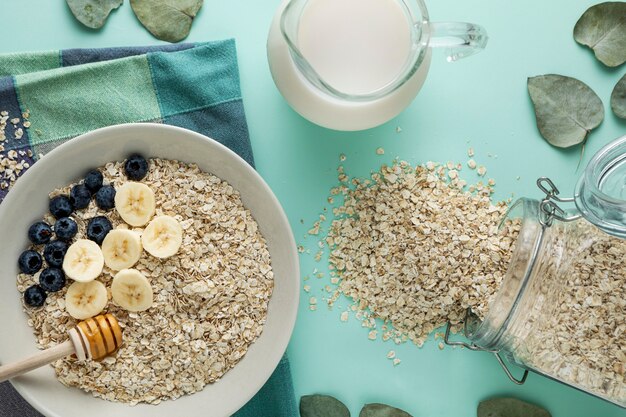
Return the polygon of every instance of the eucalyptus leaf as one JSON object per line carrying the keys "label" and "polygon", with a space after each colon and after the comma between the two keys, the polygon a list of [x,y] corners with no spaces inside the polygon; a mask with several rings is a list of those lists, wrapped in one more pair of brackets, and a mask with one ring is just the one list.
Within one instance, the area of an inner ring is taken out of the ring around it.
{"label": "eucalyptus leaf", "polygon": [[103,26],[107,19],[111,11],[118,8],[123,4],[123,0],[65,0],[76,19],[89,28],[97,29]]}
{"label": "eucalyptus leaf", "polygon": [[135,14],[144,27],[154,36],[159,39],[170,42],[177,42],[182,40],[187,37],[190,31],[193,20],[203,4],[203,0],[130,0],[131,6]]}
{"label": "eucalyptus leaf", "polygon": [[331,396],[323,395],[309,395],[305,396],[302,396],[300,400],[300,417],[350,417],[350,413],[347,407],[340,401]]}
{"label": "eucalyptus leaf", "polygon": [[626,61],[626,2],[605,2],[593,6],[586,10],[577,22],[574,28],[574,38],[578,43],[588,46],[594,51],[596,58],[609,67],[615,67],[620,65]]}
{"label": "eucalyptus leaf", "polygon": [[616,116],[621,118],[626,119],[626,73],[617,83],[612,92],[611,97],[611,107]]}
{"label": "eucalyptus leaf", "polygon": [[591,88],[579,80],[561,75],[550,74],[528,78],[527,84],[530,97],[534,105],[537,125],[542,136],[553,146],[564,148],[570,147],[585,141],[589,133],[603,121],[604,115],[604,108],[601,100]]}
{"label": "eucalyptus leaf", "polygon": [[413,417],[405,411],[387,405],[376,403],[371,404],[366,404],[360,412],[359,417]]}
{"label": "eucalyptus leaf", "polygon": [[538,406],[513,398],[494,398],[482,402],[479,404],[477,412],[477,417],[551,417],[551,414],[546,410]]}

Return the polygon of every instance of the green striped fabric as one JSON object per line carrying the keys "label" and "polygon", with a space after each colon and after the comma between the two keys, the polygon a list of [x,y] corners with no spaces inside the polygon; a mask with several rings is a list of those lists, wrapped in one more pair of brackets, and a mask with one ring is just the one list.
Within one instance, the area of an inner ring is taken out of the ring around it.
{"label": "green striped fabric", "polygon": [[[254,164],[241,96],[235,44],[233,40],[217,42],[140,47],[96,49],[79,49],[34,53],[0,55],[0,111],[7,110],[10,118],[20,117],[21,121],[16,126],[10,123],[5,131],[6,139],[0,142],[0,157],[6,157],[11,152],[28,166],[36,163],[38,156],[79,135],[100,127],[123,123],[153,121],[187,128],[208,136],[231,148],[250,164]],[[292,417],[297,415],[289,363],[284,357],[272,376],[258,394],[234,416],[238,417]],[[6,381],[0,385],[0,416],[36,417],[41,415],[31,408]],[[0,169],[0,203],[5,196],[13,181]],[[28,125],[22,117],[25,112],[28,116]],[[21,138],[17,129],[24,131]]]}

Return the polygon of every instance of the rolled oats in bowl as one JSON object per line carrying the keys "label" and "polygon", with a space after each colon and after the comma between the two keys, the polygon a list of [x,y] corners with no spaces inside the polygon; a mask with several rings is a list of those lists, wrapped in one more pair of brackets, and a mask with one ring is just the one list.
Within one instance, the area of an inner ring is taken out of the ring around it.
{"label": "rolled oats in bowl", "polygon": [[[78,361],[70,356],[53,364],[57,377],[63,384],[80,388],[104,399],[134,404],[142,402],[154,404],[202,390],[204,386],[218,380],[239,362],[262,332],[273,287],[273,272],[268,248],[255,220],[243,204],[238,192],[224,180],[202,171],[195,165],[172,160],[152,159],[144,178],[138,180],[154,191],[155,208],[154,218],[169,216],[177,221],[182,230],[182,240],[177,254],[162,258],[151,255],[146,246],[133,268],[148,279],[153,293],[153,304],[145,311],[129,311],[118,304],[112,296],[111,283],[118,272],[105,265],[97,280],[107,286],[108,300],[105,310],[117,317],[123,329],[124,344],[115,354],[100,361]],[[42,308],[24,307],[40,348],[48,348],[67,340],[67,331],[79,321],[69,315],[66,306],[67,286],[56,292],[48,292]],[[92,199],[85,208],[74,210],[69,216],[77,224],[77,233],[67,244],[92,237],[87,229],[91,219],[102,216],[109,220],[113,230],[128,229],[141,235],[147,227],[129,225],[115,209],[106,210],[99,207],[101,202]],[[130,181],[123,162],[112,162],[99,169],[103,176],[103,182],[118,190]],[[42,271],[32,274],[20,273],[17,278],[17,288],[22,293],[39,282]],[[75,183],[51,193],[50,197],[72,194]],[[50,213],[43,220],[51,225],[58,221]],[[42,252],[45,244],[33,245],[32,249]]]}

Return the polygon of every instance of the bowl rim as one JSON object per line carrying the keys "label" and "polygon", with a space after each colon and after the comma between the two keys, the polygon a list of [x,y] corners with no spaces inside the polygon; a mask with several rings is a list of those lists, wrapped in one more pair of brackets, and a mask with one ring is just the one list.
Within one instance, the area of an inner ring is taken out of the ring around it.
{"label": "bowl rim", "polygon": [[[102,127],[79,135],[56,147],[35,163],[20,177],[33,178],[48,165],[53,165],[52,161],[59,155],[74,147],[78,143],[90,141],[103,135],[119,134],[119,132],[152,129],[169,131],[173,134],[180,134],[192,137],[196,140],[205,141],[212,146],[229,155],[239,162],[246,175],[252,176],[260,185],[267,196],[278,209],[273,214],[285,228],[289,239],[286,246],[290,247],[292,267],[295,273],[291,279],[296,280],[289,315],[281,315],[282,326],[287,331],[281,332],[282,338],[274,341],[281,347],[264,359],[264,363],[271,365],[267,374],[260,379],[260,384],[241,397],[240,405],[228,412],[235,413],[249,402],[268,381],[283,358],[294,330],[299,306],[300,268],[296,244],[291,226],[280,202],[269,186],[257,171],[247,162],[231,149],[214,139],[200,133],[181,127],[159,123],[145,123],[127,123]],[[45,416],[56,417],[64,417],[50,410],[24,385],[12,379],[8,380],[18,393],[33,407]],[[0,204],[0,218],[5,218],[7,209],[7,204]],[[205,389],[210,388],[211,384],[206,384],[203,389],[192,394],[184,394],[181,398],[196,394],[201,394]],[[8,192],[2,203],[16,194],[15,192]],[[20,187],[16,181],[11,191],[17,186],[19,191]],[[170,403],[175,400],[168,400],[164,403]],[[41,164],[41,160],[50,162]],[[92,397],[99,400],[108,401],[104,399]],[[22,179],[21,184],[28,183]],[[184,161],[191,164],[195,161]],[[251,346],[258,342],[257,338]]]}

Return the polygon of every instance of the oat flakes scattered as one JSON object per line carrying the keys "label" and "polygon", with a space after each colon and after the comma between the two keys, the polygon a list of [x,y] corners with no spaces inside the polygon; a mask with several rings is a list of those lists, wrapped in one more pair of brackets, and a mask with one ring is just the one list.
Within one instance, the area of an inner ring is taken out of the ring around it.
{"label": "oat flakes scattered", "polygon": [[462,190],[458,178],[450,180],[447,167],[430,162],[423,166],[414,167],[403,161],[397,161],[372,174],[368,183],[363,179],[356,179],[356,185],[342,185],[337,195],[344,197],[341,206],[337,207],[325,240],[330,249],[329,268],[337,273],[338,288],[328,302],[331,306],[341,294],[354,302],[351,308],[365,327],[374,326],[376,318],[389,327],[382,332],[382,339],[402,343],[410,340],[420,347],[432,331],[450,321],[454,324],[461,322],[468,306],[480,316],[484,314],[507,269],[511,248],[519,228],[519,224],[507,223],[502,233],[498,233],[498,226],[507,209],[506,203],[491,204],[491,188],[479,185],[473,194]]}
{"label": "oat flakes scattered", "polygon": [[[0,189],[5,190],[10,188],[17,179],[31,164],[24,157],[24,151],[20,151],[19,155],[14,149],[5,154],[5,143],[0,143]],[[12,137],[18,140],[22,138],[24,134],[24,130],[20,125],[20,117],[11,117],[8,111],[4,110],[0,112],[0,142],[4,142],[7,140],[7,126],[9,122],[13,125]],[[32,157],[32,152],[28,149],[28,157]],[[31,124],[25,120],[22,127],[28,127],[25,123]]]}
{"label": "oat flakes scattered", "polygon": [[474,159],[471,159],[467,161],[467,164],[470,169],[474,169],[478,166],[477,165]]}
{"label": "oat flakes scattered", "polygon": [[376,149],[376,154],[379,155],[384,155],[385,152],[383,148],[381,147],[380,147]]}

